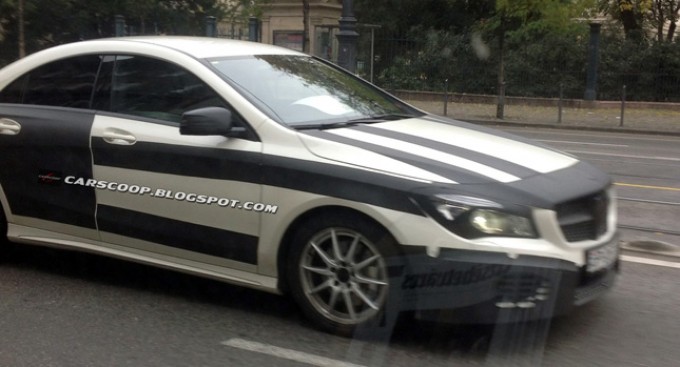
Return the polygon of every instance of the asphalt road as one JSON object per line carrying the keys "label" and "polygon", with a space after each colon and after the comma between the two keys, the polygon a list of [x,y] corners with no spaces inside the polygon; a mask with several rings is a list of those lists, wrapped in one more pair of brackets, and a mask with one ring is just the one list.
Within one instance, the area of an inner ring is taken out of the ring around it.
{"label": "asphalt road", "polygon": [[315,331],[306,324],[293,304],[285,298],[202,279],[106,258],[39,248],[12,248],[9,258],[0,267],[0,366],[342,366],[341,362],[364,366],[658,366],[677,366],[680,356],[676,341],[680,331],[677,307],[680,302],[679,268],[626,262],[618,284],[610,293],[566,317],[549,322],[492,327],[459,327],[422,323],[402,324],[392,337],[371,341],[344,339]]}
{"label": "asphalt road", "polygon": [[[679,265],[676,258],[632,252],[625,252],[622,277],[610,293],[566,317],[544,322],[492,327],[459,327],[414,322],[402,323],[393,334],[374,340],[351,340],[317,332],[307,325],[292,302],[286,298],[163,270],[96,256],[25,246],[12,246],[4,261],[0,262],[0,366],[420,366],[677,366],[680,362],[680,349],[677,340],[680,330],[677,307],[680,303]],[[622,198],[677,202],[680,195],[680,142],[679,138],[572,132],[555,130],[513,129],[515,133],[529,136],[578,155],[612,173]],[[673,205],[627,201],[622,205],[621,222],[650,227],[672,229],[680,216]],[[636,235],[658,236],[653,232]],[[657,205],[650,211],[646,205]]]}

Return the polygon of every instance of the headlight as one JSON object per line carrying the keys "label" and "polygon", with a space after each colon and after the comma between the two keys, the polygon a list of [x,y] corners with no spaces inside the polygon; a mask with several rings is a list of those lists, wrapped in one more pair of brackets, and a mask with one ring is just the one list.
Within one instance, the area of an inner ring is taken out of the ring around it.
{"label": "headlight", "polygon": [[490,235],[496,235],[520,237],[536,237],[536,233],[530,220],[527,218],[494,210],[482,209],[475,209],[470,213],[469,218],[471,225],[481,232]]}
{"label": "headlight", "polygon": [[501,204],[489,200],[473,197],[461,195],[436,195],[433,201],[438,212],[447,220],[451,221],[475,207],[494,208],[502,208]]}
{"label": "headlight", "polygon": [[425,207],[426,211],[438,222],[451,231],[458,235],[468,239],[490,236],[520,237],[531,238],[537,237],[537,233],[530,217],[530,210],[526,208],[520,209],[513,206],[512,210],[499,203],[485,199],[460,195],[437,195],[432,197]]}

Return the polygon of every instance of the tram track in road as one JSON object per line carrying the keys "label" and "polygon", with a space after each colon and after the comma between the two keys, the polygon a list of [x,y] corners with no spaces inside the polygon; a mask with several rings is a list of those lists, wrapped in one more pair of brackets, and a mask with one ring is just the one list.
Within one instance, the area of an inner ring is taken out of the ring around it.
{"label": "tram track in road", "polygon": [[[635,252],[680,258],[680,231],[674,218],[680,218],[680,202],[624,197],[618,197],[619,206],[625,203],[638,207],[643,206],[644,211],[642,216],[634,217],[624,215],[622,219],[620,215],[618,226],[623,242],[623,249]],[[665,220],[654,221],[650,219],[657,213],[664,213]]]}
{"label": "tram track in road", "polygon": [[620,223],[617,227],[621,229],[627,229],[637,231],[653,233],[662,234],[680,237],[680,231],[671,230],[654,228],[650,228],[631,225],[621,224]]}
{"label": "tram track in road", "polygon": [[680,201],[676,197],[676,193],[680,192],[680,188],[669,185],[650,185],[643,182],[636,184],[620,182],[614,184],[621,189],[628,190],[627,194],[618,197],[619,217],[618,225],[623,243],[623,249],[638,253],[663,256],[665,258],[680,258],[680,230],[677,223],[680,218]]}
{"label": "tram track in road", "polygon": [[666,201],[652,200],[640,199],[623,197],[619,197],[618,200],[621,201],[625,201],[636,202],[645,203],[656,204],[672,206],[680,206],[680,202],[670,202]]}
{"label": "tram track in road", "polygon": [[[619,228],[645,232],[664,234],[680,237],[680,230],[672,229],[656,228],[636,225],[624,224],[619,223],[618,226]],[[680,207],[680,202],[672,202],[666,201],[652,200],[633,198],[624,197],[620,197],[616,199],[619,201],[628,202],[649,204],[666,206],[673,207]],[[678,218],[680,218],[680,211],[678,214]]]}

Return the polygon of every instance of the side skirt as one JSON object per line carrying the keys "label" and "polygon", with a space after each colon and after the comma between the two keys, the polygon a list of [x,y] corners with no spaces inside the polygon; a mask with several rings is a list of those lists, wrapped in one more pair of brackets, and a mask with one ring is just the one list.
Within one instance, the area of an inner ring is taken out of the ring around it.
{"label": "side skirt", "polygon": [[8,236],[11,242],[91,253],[149,265],[181,272],[260,290],[276,294],[281,294],[277,286],[278,280],[274,277],[263,276],[255,273],[256,266],[252,272],[208,264],[190,260],[172,257],[142,250],[94,241],[83,242],[83,239],[49,231],[9,223],[8,228]]}

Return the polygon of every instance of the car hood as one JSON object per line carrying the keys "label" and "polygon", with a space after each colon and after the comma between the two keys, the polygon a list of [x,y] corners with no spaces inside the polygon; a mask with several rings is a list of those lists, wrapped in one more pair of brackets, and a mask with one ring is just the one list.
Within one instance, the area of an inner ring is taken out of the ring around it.
{"label": "car hood", "polygon": [[577,164],[579,160],[569,155],[510,134],[458,121],[430,116],[370,124],[360,124],[349,127],[317,130],[301,130],[302,140],[309,150],[318,157],[361,168],[420,181],[455,184],[512,183],[537,175],[551,173]]}

